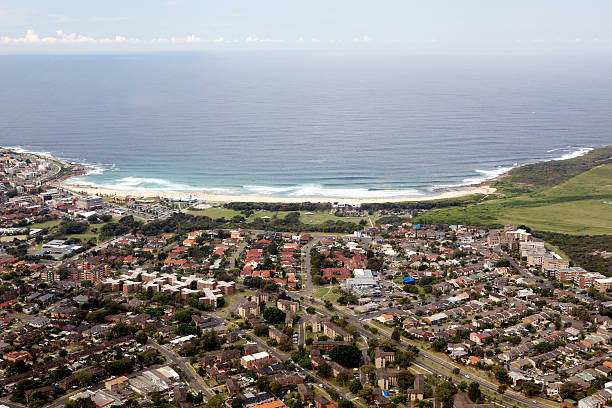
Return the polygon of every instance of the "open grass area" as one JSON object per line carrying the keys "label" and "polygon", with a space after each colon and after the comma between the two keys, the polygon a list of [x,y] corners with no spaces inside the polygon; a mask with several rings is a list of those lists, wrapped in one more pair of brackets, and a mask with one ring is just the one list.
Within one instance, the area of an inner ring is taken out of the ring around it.
{"label": "open grass area", "polygon": [[573,201],[536,207],[516,208],[511,209],[497,219],[501,222],[518,225],[524,224],[535,230],[549,231],[573,234],[612,234],[612,205],[604,204],[600,198],[595,200],[585,200]]}
{"label": "open grass area", "polygon": [[41,222],[35,223],[31,225],[30,226],[31,229],[51,229],[58,226],[61,222],[61,221],[62,220],[58,219],[56,220],[52,220],[44,222]]}
{"label": "open grass area", "polygon": [[12,241],[16,239],[19,240],[24,240],[28,238],[28,236],[26,235],[14,235],[12,236],[0,236],[0,242],[14,242]]}
{"label": "open grass area", "polygon": [[[326,211],[300,211],[300,221],[306,224],[320,224],[327,221],[341,221],[358,223],[364,218],[367,222],[367,217],[338,217]],[[222,218],[230,219],[237,215],[243,215],[238,211],[221,207],[213,207],[202,210],[188,209],[185,212],[191,215],[200,216],[207,216],[214,219]],[[291,211],[273,211],[259,210],[254,212],[254,214],[247,218],[247,222],[251,222],[257,219],[265,216],[273,218],[284,218]],[[308,213],[313,213],[309,215],[305,215]]]}
{"label": "open grass area", "polygon": [[419,217],[419,221],[426,223],[456,223],[482,225],[523,224],[535,230],[579,235],[612,234],[612,205],[605,203],[612,202],[612,164],[606,164],[592,169],[555,186],[544,188],[532,193],[509,198],[495,199],[465,206],[432,210]]}
{"label": "open grass area", "polygon": [[185,211],[188,214],[198,216],[207,216],[211,218],[216,219],[221,218],[230,219],[237,215],[240,215],[240,212],[235,210],[227,209],[220,207],[211,207],[213,208],[202,209],[204,210],[189,209]]}

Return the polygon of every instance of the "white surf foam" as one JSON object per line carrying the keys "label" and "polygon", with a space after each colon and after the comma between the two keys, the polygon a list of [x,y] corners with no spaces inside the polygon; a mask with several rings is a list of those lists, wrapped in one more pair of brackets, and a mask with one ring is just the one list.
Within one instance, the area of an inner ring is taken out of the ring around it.
{"label": "white surf foam", "polygon": [[461,181],[456,183],[448,184],[438,184],[431,187],[430,190],[434,191],[439,189],[454,188],[458,188],[470,186],[479,184],[495,178],[509,171],[517,165],[504,167],[499,166],[495,169],[491,170],[481,170],[477,169],[473,170],[481,175],[465,178]]}
{"label": "white surf foam", "polygon": [[[559,157],[551,159],[557,161],[563,160],[566,160],[582,156],[582,155],[586,154],[590,151],[594,149],[593,148],[587,147],[579,147],[574,149],[577,149],[575,150],[567,153]],[[563,150],[565,149],[561,149],[559,150]]]}
{"label": "white surf foam", "polygon": [[151,192],[159,191],[196,192],[204,192],[220,194],[236,194],[235,190],[229,188],[203,187],[196,187],[186,184],[173,182],[169,180],[158,178],[151,178],[131,177],[121,178],[112,183],[99,183],[87,180],[82,180],[77,178],[69,180],[67,184],[74,184],[83,186],[122,191]]}

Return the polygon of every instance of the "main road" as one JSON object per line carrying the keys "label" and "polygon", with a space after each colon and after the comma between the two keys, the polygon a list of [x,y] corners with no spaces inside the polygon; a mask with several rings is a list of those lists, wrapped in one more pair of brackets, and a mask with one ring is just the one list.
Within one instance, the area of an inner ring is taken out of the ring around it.
{"label": "main road", "polygon": [[182,358],[172,351],[150,339],[148,343],[150,345],[161,353],[165,357],[180,368],[190,381],[188,382],[195,388],[209,398],[214,395],[209,388],[204,382],[202,378],[196,373],[193,367],[185,362]]}

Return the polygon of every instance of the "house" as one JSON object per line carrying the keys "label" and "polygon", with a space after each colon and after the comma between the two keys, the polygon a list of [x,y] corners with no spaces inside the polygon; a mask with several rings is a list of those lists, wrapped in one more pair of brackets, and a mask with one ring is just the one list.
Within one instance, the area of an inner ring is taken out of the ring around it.
{"label": "house", "polygon": [[393,352],[386,352],[379,347],[377,347],[374,354],[375,358],[375,367],[378,368],[385,368],[389,363],[393,363],[395,358],[395,353]]}
{"label": "house", "polygon": [[384,324],[385,323],[392,323],[394,320],[394,316],[389,314],[382,314],[374,319]]}
{"label": "house", "polygon": [[241,362],[242,366],[246,368],[246,369],[261,368],[270,363],[271,359],[270,355],[266,352],[260,352],[252,354],[241,357]]}
{"label": "house", "polygon": [[299,312],[300,305],[296,302],[291,301],[284,299],[280,299],[278,300],[277,301],[277,308],[286,313],[288,312],[297,313]]}
{"label": "house", "polygon": [[226,385],[228,390],[228,393],[230,397],[236,395],[240,393],[240,387],[237,381],[231,378],[226,381]]}
{"label": "house", "polygon": [[326,398],[322,396],[319,396],[314,398],[316,408],[338,408],[338,407],[337,403],[330,401]]}
{"label": "house", "polygon": [[414,377],[414,382],[412,388],[407,390],[406,393],[408,400],[412,401],[419,400],[423,400],[424,394],[424,374],[416,374]]}
{"label": "house", "polygon": [[297,386],[297,390],[299,394],[302,399],[302,401],[306,401],[311,400],[314,398],[314,394],[311,388],[307,385],[303,384],[300,384]]}
{"label": "house", "polygon": [[116,392],[120,392],[128,388],[128,378],[125,376],[121,376],[114,379],[105,382],[105,388],[110,391]]}
{"label": "house", "polygon": [[274,327],[270,327],[269,330],[269,336],[270,338],[275,340],[279,343],[282,341],[288,340],[289,337],[285,334],[279,330]]}
{"label": "house", "polygon": [[238,314],[242,317],[245,318],[250,315],[255,315],[255,316],[259,315],[259,307],[257,303],[253,302],[249,302],[239,306],[238,310]]}
{"label": "house", "polygon": [[398,382],[397,379],[397,375],[399,371],[397,369],[387,368],[380,368],[376,370],[377,385],[383,390],[388,390],[397,387]]}

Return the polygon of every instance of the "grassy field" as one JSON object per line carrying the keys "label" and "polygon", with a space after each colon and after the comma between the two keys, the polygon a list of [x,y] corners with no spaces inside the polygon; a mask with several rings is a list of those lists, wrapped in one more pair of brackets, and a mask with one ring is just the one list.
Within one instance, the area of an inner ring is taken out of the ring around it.
{"label": "grassy field", "polygon": [[612,206],[603,203],[601,199],[596,200],[582,200],[536,207],[518,208],[511,209],[497,219],[501,222],[518,225],[524,224],[535,230],[549,231],[573,234],[612,234]]}
{"label": "grassy field", "polygon": [[419,217],[421,222],[438,222],[484,225],[499,224],[523,224],[533,229],[560,233],[589,235],[594,234],[612,234],[612,206],[604,202],[612,202],[612,164],[606,164],[592,169],[556,186],[544,188],[535,192],[510,198],[495,199],[465,206],[433,210]]}
{"label": "grassy field", "polygon": [[[313,211],[311,215],[306,215],[307,211],[300,211],[300,221],[306,224],[319,224],[329,220],[336,221],[355,222],[357,223],[363,219],[367,221],[367,217],[338,217],[326,211]],[[207,216],[214,219],[221,218],[230,219],[237,215],[241,215],[242,214],[238,211],[221,207],[213,207],[202,210],[196,210],[192,209],[186,210],[186,213],[198,216]],[[247,218],[247,222],[251,222],[264,216],[282,218],[286,216],[290,211],[279,211],[275,212],[271,211],[260,210],[255,212],[254,214]]]}
{"label": "grassy field", "polygon": [[61,219],[56,219],[58,220],[53,220],[49,221],[36,223],[31,225],[30,228],[33,229],[51,229],[57,226],[61,223]]}
{"label": "grassy field", "polygon": [[27,239],[29,237],[26,235],[16,235],[12,236],[1,236],[0,238],[0,242],[12,242],[14,239],[23,240]]}

